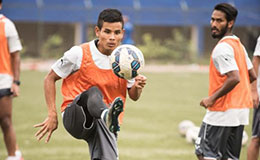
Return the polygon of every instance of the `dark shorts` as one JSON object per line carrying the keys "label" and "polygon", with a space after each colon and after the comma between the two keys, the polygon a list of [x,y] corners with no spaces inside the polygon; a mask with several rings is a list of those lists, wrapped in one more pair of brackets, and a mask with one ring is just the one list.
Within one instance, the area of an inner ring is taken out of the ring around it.
{"label": "dark shorts", "polygon": [[[63,123],[65,128],[70,134],[71,135],[77,139],[82,139],[86,141],[88,143],[91,160],[96,160],[94,159],[103,160],[115,160],[118,158],[118,154],[117,143],[116,135],[110,132],[106,126],[106,125],[103,119],[97,118],[92,117],[91,124],[90,126],[86,126],[88,118],[86,112],[82,106],[78,105],[79,99],[80,99],[82,94],[77,97],[74,100],[65,110],[63,116]],[[92,92],[96,92],[97,91],[92,89],[91,93],[89,94],[95,94]],[[85,96],[88,97],[90,96]]]}
{"label": "dark shorts", "polygon": [[226,159],[230,158],[233,160],[239,160],[240,153],[241,149],[241,145],[244,127],[245,126],[230,127],[214,126],[207,124],[203,122],[201,126],[201,127],[198,138],[195,143],[195,154],[199,156],[203,156],[204,158],[211,159]]}
{"label": "dark shorts", "polygon": [[252,137],[256,137],[260,138],[260,104],[257,109],[256,107],[254,110],[253,122],[252,127]]}
{"label": "dark shorts", "polygon": [[0,89],[0,98],[5,97],[3,96],[8,96],[12,95],[11,89],[9,88],[3,88],[5,89]]}

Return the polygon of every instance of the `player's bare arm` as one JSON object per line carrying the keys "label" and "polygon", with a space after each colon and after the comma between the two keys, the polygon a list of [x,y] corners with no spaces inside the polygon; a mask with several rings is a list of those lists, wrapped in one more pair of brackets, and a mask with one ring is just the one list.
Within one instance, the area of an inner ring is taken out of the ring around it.
{"label": "player's bare arm", "polygon": [[146,79],[146,77],[142,75],[138,75],[135,79],[135,83],[134,84],[128,91],[129,97],[133,100],[135,101],[138,100],[141,94],[142,90],[146,84],[147,77]]}
{"label": "player's bare arm", "polygon": [[[251,89],[253,101],[253,104],[254,108],[258,108],[259,101],[259,97],[257,89],[257,82],[256,80],[252,82],[251,85]],[[253,66],[255,73],[258,73],[258,69],[260,62],[260,56],[254,56],[253,59]]]}
{"label": "player's bare arm", "polygon": [[[17,52],[11,53],[11,61],[13,74],[14,78],[14,82],[19,82],[20,72],[20,56],[19,51],[15,51]],[[19,87],[18,83],[13,83],[11,88],[11,92],[12,92],[14,97],[19,96]]]}
{"label": "player's bare arm", "polygon": [[45,77],[44,84],[44,86],[45,98],[48,109],[48,115],[46,119],[41,123],[39,124],[37,124],[33,127],[41,127],[35,135],[36,136],[38,140],[41,140],[47,133],[47,136],[45,142],[47,143],[50,139],[53,132],[57,129],[58,125],[58,121],[56,107],[56,103],[55,105],[56,100],[55,99],[56,95],[56,91],[55,82],[60,79],[61,79],[52,69],[49,74]]}
{"label": "player's bare arm", "polygon": [[252,69],[248,70],[250,83],[254,82],[257,78],[256,73],[253,67]]}
{"label": "player's bare arm", "polygon": [[235,71],[231,71],[227,73],[226,74],[227,78],[222,87],[216,91],[213,95],[205,98],[200,102],[200,105],[206,108],[210,107],[215,103],[217,99],[225,95],[233,89],[240,81],[239,73],[236,69]]}

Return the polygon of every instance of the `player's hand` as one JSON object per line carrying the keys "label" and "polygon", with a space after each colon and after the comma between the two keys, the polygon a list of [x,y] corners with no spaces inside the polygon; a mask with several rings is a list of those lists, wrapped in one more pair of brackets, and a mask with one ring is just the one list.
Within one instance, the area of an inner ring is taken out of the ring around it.
{"label": "player's hand", "polygon": [[139,76],[135,77],[135,84],[134,84],[137,89],[143,89],[146,84],[146,82],[147,78],[143,75],[137,75]]}
{"label": "player's hand", "polygon": [[34,125],[35,128],[40,127],[41,127],[37,132],[35,135],[37,138],[39,142],[47,133],[46,141],[45,139],[46,144],[50,139],[52,134],[58,127],[58,122],[57,115],[53,116],[49,116],[41,123]]}
{"label": "player's hand", "polygon": [[20,96],[19,95],[19,86],[17,84],[13,83],[11,87],[11,92],[12,92],[14,97]]}
{"label": "player's hand", "polygon": [[211,97],[205,97],[207,98],[203,98],[200,103],[200,107],[201,106],[205,108],[211,107],[215,102]]}

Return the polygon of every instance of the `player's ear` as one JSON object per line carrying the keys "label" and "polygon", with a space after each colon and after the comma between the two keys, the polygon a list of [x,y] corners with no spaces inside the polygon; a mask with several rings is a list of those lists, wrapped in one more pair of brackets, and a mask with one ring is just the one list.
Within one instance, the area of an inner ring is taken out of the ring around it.
{"label": "player's ear", "polygon": [[101,31],[98,26],[95,26],[95,31],[96,37],[98,37],[99,39],[100,31]]}
{"label": "player's ear", "polygon": [[228,28],[231,29],[232,28],[234,24],[234,20],[232,20],[228,22]]}

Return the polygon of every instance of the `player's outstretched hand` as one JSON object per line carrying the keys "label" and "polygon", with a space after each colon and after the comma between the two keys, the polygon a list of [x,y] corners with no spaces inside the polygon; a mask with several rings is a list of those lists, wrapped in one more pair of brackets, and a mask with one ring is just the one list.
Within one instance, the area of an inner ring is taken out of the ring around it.
{"label": "player's outstretched hand", "polygon": [[143,87],[147,84],[146,83],[147,78],[143,75],[137,75],[139,76],[135,77],[135,84],[136,88],[140,89],[145,88]]}
{"label": "player's outstretched hand", "polygon": [[50,139],[52,134],[58,127],[58,122],[57,115],[55,116],[49,116],[41,123],[34,125],[35,128],[40,127],[41,127],[37,132],[35,135],[39,142],[47,133],[46,141],[45,139],[46,144]]}

